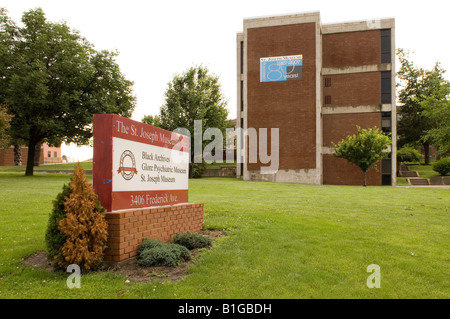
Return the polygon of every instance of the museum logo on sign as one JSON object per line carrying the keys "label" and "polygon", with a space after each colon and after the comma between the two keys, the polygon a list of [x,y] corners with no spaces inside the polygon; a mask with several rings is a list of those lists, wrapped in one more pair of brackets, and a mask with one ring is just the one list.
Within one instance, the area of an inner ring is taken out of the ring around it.
{"label": "museum logo on sign", "polygon": [[118,173],[122,175],[122,177],[126,180],[131,180],[135,174],[137,174],[136,166],[136,162],[134,154],[131,151],[127,150],[122,153],[122,154],[120,158],[120,165],[118,171]]}

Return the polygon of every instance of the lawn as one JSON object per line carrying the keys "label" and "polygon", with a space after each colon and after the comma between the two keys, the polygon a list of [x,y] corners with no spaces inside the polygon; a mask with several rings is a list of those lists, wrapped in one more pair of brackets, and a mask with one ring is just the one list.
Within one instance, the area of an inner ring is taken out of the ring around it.
{"label": "lawn", "polygon": [[[377,187],[327,186],[255,182],[247,182],[230,178],[206,178],[190,180],[189,191],[190,202],[201,202],[205,204],[205,228],[225,229],[229,236],[217,239],[211,249],[198,255],[186,278],[177,282],[155,282],[146,283],[126,282],[127,278],[111,271],[83,274],[80,289],[68,289],[66,283],[68,273],[53,273],[23,265],[23,258],[45,249],[44,235],[53,199],[69,179],[68,175],[36,173],[32,178],[16,172],[0,172],[0,298],[181,298],[185,299],[204,298],[281,298],[285,299],[314,298],[450,298],[450,193],[448,189]],[[369,264],[379,264],[381,273],[381,288],[369,289],[366,284]]]}
{"label": "lawn", "polygon": [[409,165],[409,169],[412,171],[416,171],[419,173],[419,177],[425,178],[429,178],[435,176],[439,176],[439,173],[433,170],[433,165],[417,164],[419,165]]}
{"label": "lawn", "polygon": [[[415,163],[412,163],[408,164],[410,171],[416,171],[419,173],[419,177],[424,178],[429,178],[435,176],[439,176],[439,173],[433,170],[433,165],[431,164],[428,165]],[[403,177],[397,177],[397,185],[401,186],[408,185],[409,185],[407,178]]]}
{"label": "lawn", "polygon": [[[76,163],[66,163],[62,164],[46,164],[35,167],[34,166],[34,170],[35,172],[44,171],[58,171],[73,170]],[[23,165],[21,166],[0,166],[0,172],[25,172],[26,168],[27,167]],[[92,170],[92,162],[81,162],[80,165],[86,170]]]}

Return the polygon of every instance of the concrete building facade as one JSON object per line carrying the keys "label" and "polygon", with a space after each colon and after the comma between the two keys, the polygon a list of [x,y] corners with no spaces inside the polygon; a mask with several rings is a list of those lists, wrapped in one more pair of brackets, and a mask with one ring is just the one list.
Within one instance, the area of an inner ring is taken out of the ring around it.
{"label": "concrete building facade", "polygon": [[[322,24],[319,11],[308,13],[245,19],[243,32],[237,34],[237,127],[244,129],[238,137],[238,153],[237,176],[247,180],[317,184],[360,185],[362,180],[362,173],[357,167],[333,156],[332,142],[336,143],[350,134],[356,133],[356,125],[364,128],[377,127],[392,134],[392,144],[390,148],[390,158],[377,164],[377,168],[368,171],[367,180],[369,185],[396,185],[396,177],[396,152],[395,64],[395,19],[384,19],[333,24]],[[267,165],[260,160],[249,162],[249,138],[245,134],[249,128],[259,129],[267,128],[270,142],[270,128],[279,128],[279,163],[277,171],[262,173],[261,168]]]}

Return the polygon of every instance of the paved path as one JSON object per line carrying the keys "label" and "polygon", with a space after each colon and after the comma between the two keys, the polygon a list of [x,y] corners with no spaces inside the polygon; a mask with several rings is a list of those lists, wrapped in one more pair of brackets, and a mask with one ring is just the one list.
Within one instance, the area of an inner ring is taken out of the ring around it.
{"label": "paved path", "polygon": [[395,187],[412,188],[435,188],[446,189],[450,189],[450,185],[406,185],[408,186],[400,185],[402,186],[397,186]]}

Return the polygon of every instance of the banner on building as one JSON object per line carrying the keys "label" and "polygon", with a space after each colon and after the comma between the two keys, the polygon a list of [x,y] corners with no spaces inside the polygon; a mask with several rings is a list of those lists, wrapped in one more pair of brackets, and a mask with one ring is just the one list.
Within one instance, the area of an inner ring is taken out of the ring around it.
{"label": "banner on building", "polygon": [[295,56],[290,56],[268,57],[260,59],[260,82],[275,82],[279,81],[302,80],[302,71],[303,59],[302,55],[293,55]]}

